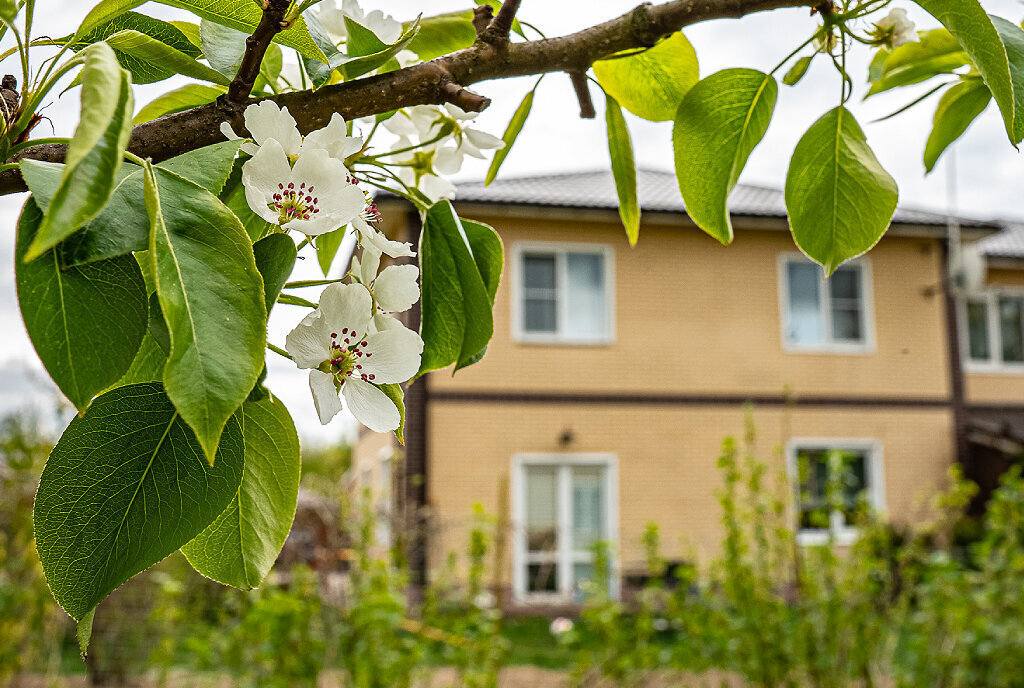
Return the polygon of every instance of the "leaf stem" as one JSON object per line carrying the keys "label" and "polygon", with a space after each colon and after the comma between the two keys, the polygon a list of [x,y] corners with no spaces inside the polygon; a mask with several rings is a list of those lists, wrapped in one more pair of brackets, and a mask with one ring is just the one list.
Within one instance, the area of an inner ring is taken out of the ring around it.
{"label": "leaf stem", "polygon": [[123,155],[125,159],[137,165],[141,166],[145,166],[147,161],[140,157],[134,154],[129,151],[125,150]]}
{"label": "leaf stem", "polygon": [[290,360],[294,360],[292,356],[286,351],[268,342],[266,344],[266,348],[281,356]]}

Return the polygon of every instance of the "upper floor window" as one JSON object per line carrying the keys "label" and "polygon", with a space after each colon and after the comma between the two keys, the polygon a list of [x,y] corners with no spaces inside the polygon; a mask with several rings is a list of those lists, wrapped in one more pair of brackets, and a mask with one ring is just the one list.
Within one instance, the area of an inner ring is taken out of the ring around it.
{"label": "upper floor window", "polygon": [[518,339],[526,341],[560,341],[574,343],[602,343],[612,340],[611,265],[611,250],[603,247],[534,244],[517,247],[516,258],[516,306],[513,310],[514,330]]}
{"label": "upper floor window", "polygon": [[780,262],[781,297],[783,308],[783,335],[785,344],[789,349],[863,351],[870,346],[870,326],[869,275],[866,262],[858,261],[841,266],[826,280],[822,267],[802,257],[785,255]]}
{"label": "upper floor window", "polygon": [[966,298],[965,304],[967,331],[966,342],[969,362],[995,367],[1024,368],[1024,292],[991,291],[983,295]]}
{"label": "upper floor window", "polygon": [[790,445],[791,473],[795,486],[799,541],[805,544],[822,544],[831,539],[839,544],[849,544],[856,536],[856,524],[862,509],[881,509],[880,470],[880,452],[874,442],[841,442],[806,440],[797,440]]}

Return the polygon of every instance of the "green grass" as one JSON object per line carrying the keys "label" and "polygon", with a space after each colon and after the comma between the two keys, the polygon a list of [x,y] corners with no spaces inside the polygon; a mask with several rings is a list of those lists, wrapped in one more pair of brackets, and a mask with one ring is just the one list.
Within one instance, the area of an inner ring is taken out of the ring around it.
{"label": "green grass", "polygon": [[508,665],[531,665],[548,669],[566,669],[572,667],[575,659],[575,653],[569,648],[558,643],[551,635],[549,629],[551,619],[544,617],[513,617],[502,620],[502,634],[511,644]]}

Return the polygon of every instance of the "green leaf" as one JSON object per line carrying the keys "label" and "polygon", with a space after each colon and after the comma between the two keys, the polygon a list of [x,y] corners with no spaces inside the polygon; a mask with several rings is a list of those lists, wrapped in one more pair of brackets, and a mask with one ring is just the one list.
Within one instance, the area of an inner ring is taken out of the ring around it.
{"label": "green leaf", "polygon": [[144,34],[152,40],[180,54],[193,61],[201,56],[201,52],[179,28],[170,23],[134,12],[125,12],[106,23],[97,27],[87,35],[77,39],[70,37],[72,50],[78,51],[91,44],[106,40],[114,50],[120,65],[131,74],[133,84],[154,83],[171,77],[176,73],[170,65],[166,65],[145,55],[135,55],[131,51],[123,50],[109,38],[126,30]]}
{"label": "green leaf", "polygon": [[203,52],[211,67],[219,73],[231,78],[238,72],[246,47],[247,34],[232,28],[205,19],[200,22],[200,39]]}
{"label": "green leaf", "polygon": [[144,106],[133,119],[133,124],[136,125],[156,119],[165,115],[185,111],[214,101],[220,96],[227,92],[227,88],[198,84],[188,84],[179,88],[163,94]]}
{"label": "green leaf", "polygon": [[1024,137],[1024,30],[1012,23],[1000,18],[988,15],[978,0],[917,0],[918,4],[940,21],[961,44],[986,82],[1003,116],[1005,127],[1011,142],[1017,145]]}
{"label": "green leaf", "polygon": [[33,239],[42,219],[42,214],[35,202],[29,198],[19,219],[15,266],[18,300],[29,336],[44,366],[57,385],[79,410],[86,409],[93,397],[121,377],[132,363],[146,330],[147,312],[146,288],[139,267],[133,256],[123,256],[85,266],[62,269],[59,258],[59,248],[50,251],[37,260],[27,263],[21,259]]}
{"label": "green leaf", "polygon": [[387,395],[395,405],[400,414],[400,422],[398,427],[395,431],[395,435],[398,441],[404,445],[404,430],[406,418],[406,413],[404,401],[404,391],[399,383],[387,384],[376,385],[379,389]]}
{"label": "green leaf", "polygon": [[812,62],[814,55],[799,58],[792,66],[783,79],[783,83],[789,86],[793,86],[800,82],[806,74]]}
{"label": "green leaf", "polygon": [[626,231],[631,246],[635,246],[638,239],[641,212],[637,195],[636,169],[629,131],[619,105],[611,95],[606,96],[606,121],[611,165],[619,203],[619,214]]}
{"label": "green leaf", "polygon": [[345,236],[346,230],[344,227],[339,229],[316,236],[314,242],[318,263],[321,268],[323,275],[327,277],[337,253]]}
{"label": "green leaf", "polygon": [[681,32],[677,32],[642,53],[625,57],[613,57],[595,62],[593,66],[594,72],[603,89],[629,111],[638,116],[653,121],[668,121],[673,119],[680,103],[688,90],[698,81],[699,75],[697,56],[692,46]]}
{"label": "green leaf", "polygon": [[[262,11],[254,0],[154,0],[161,4],[189,11],[197,16],[235,29],[251,35],[262,18]],[[276,35],[274,41],[295,49],[305,57],[322,61],[327,58],[312,40],[303,17],[298,17],[291,27]],[[121,14],[142,4],[148,0],[102,0],[89,12],[76,33],[81,35]]]}
{"label": "green leaf", "polygon": [[[78,265],[146,249],[149,244],[149,218],[145,206],[142,171],[137,165],[124,164],[115,179],[115,189],[110,201],[100,214],[83,228],[63,242],[61,258],[66,265]],[[240,141],[227,141],[189,152],[161,163],[160,167],[176,173],[216,193],[220,191],[229,175]],[[25,159],[22,163],[22,173],[37,202],[45,209],[49,204],[57,189],[64,170],[64,165]]]}
{"label": "green leaf", "polygon": [[418,22],[414,22],[410,28],[406,29],[396,42],[379,51],[370,54],[351,57],[341,65],[341,70],[346,80],[351,80],[377,69],[392,59],[400,52],[408,47],[420,29]]}
{"label": "green leaf", "polygon": [[164,366],[166,362],[166,354],[148,330],[143,339],[139,350],[125,374],[105,391],[133,384],[151,382],[161,383],[162,379]]}
{"label": "green leaf", "polygon": [[384,50],[389,46],[369,29],[345,15],[344,20],[347,32],[347,38],[345,44],[345,52],[351,57],[370,55]]}
{"label": "green leaf", "polygon": [[469,363],[486,346],[493,334],[493,316],[487,288],[471,252],[463,225],[449,201],[441,201],[432,205],[426,214],[420,244],[422,299],[422,317],[421,334],[425,345],[419,374],[456,364],[456,371]]}
{"label": "green leaf", "polygon": [[525,96],[510,120],[502,139],[506,145],[496,151],[485,178],[485,186],[493,182],[500,168],[518,137],[532,109],[536,90],[536,86]]}
{"label": "green leaf", "polygon": [[706,232],[724,244],[732,242],[733,231],[727,202],[753,150],[763,139],[772,118],[778,94],[778,87],[773,77],[753,69],[726,69],[701,80],[685,97],[678,110],[673,131],[673,141],[676,175],[687,212],[693,221]]}
{"label": "green leaf", "polygon": [[171,20],[169,23],[180,31],[195,48],[201,48],[200,27],[198,23],[179,20]]}
{"label": "green leaf", "polygon": [[808,256],[823,266],[828,276],[842,263],[869,250],[884,234],[895,212],[898,196],[897,184],[878,162],[854,116],[842,106],[827,113],[810,127],[798,143],[790,163],[785,190],[785,198],[793,236],[799,248]]}
{"label": "green leaf", "polygon": [[150,296],[149,303],[149,311],[148,332],[153,338],[165,355],[170,352],[170,333],[159,302],[158,296],[155,292]]}
{"label": "green leaf", "polygon": [[869,80],[872,85],[866,97],[895,88],[916,84],[940,75],[952,74],[955,70],[970,64],[970,58],[958,41],[945,29],[937,29],[920,33],[920,41],[905,44],[892,50],[884,49],[878,51],[869,69]]}
{"label": "green leaf", "polygon": [[185,53],[143,33],[131,30],[123,30],[107,38],[107,43],[117,51],[135,58],[146,63],[160,66],[170,70],[175,74],[227,86],[232,80],[219,72],[199,62]]}
{"label": "green leaf", "polygon": [[171,349],[164,372],[165,390],[188,425],[194,429],[208,459],[212,460],[224,424],[246,398],[263,368],[266,326],[263,281],[256,267],[251,242],[236,217],[209,191],[167,169],[144,167],[146,202],[152,228],[150,247],[156,269],[157,294],[171,335]]}
{"label": "green leaf", "polygon": [[489,301],[493,307],[497,291],[499,286],[504,263],[504,251],[502,242],[496,231],[490,226],[484,223],[472,220],[462,219],[463,226],[473,257],[485,286]]}
{"label": "green leaf", "polygon": [[78,623],[76,629],[76,635],[79,645],[80,655],[84,661],[86,659],[88,647],[91,641],[92,632],[95,612],[95,608],[85,614]]}
{"label": "green leaf", "polygon": [[81,118],[67,150],[63,173],[34,241],[26,253],[25,260],[34,260],[85,224],[100,212],[111,196],[131,130],[132,94],[128,75],[119,65],[110,46],[100,43],[89,48],[82,73]]}
{"label": "green leaf", "polygon": [[987,107],[992,98],[990,90],[980,78],[969,78],[955,85],[945,92],[939,102],[934,116],[933,127],[927,141],[924,153],[924,161],[927,172],[931,172],[942,154],[949,146],[963,135],[971,124]]}
{"label": "green leaf", "polygon": [[244,439],[244,469],[241,482],[231,502],[215,521],[180,549],[192,566],[203,575],[224,584],[245,590],[256,588],[270,571],[288,536],[296,510],[301,462],[298,437],[292,419],[279,399],[268,398],[260,401],[246,402],[241,409],[241,422]]}
{"label": "green leaf", "polygon": [[278,233],[266,237],[256,242],[253,247],[255,262],[264,282],[264,298],[266,309],[268,313],[276,302],[284,285],[293,271],[297,256],[296,244],[287,235]]}
{"label": "green leaf", "polygon": [[[473,10],[465,10],[420,18],[421,30],[414,41],[407,47],[423,61],[430,60],[473,45],[476,39],[476,32],[472,23],[474,16]],[[495,0],[475,0],[475,5],[490,5],[496,13],[503,4]],[[524,36],[520,22],[515,20],[511,29],[518,34]],[[411,22],[406,22],[405,27],[411,26]]]}
{"label": "green leaf", "polygon": [[244,457],[243,440],[237,419],[228,423],[213,466],[208,465],[196,438],[158,384],[139,384],[119,388],[98,397],[84,416],[73,419],[50,455],[41,476],[33,510],[37,548],[46,579],[57,602],[76,620],[84,620],[100,601],[125,581],[171,554],[208,526],[228,505],[241,482]]}

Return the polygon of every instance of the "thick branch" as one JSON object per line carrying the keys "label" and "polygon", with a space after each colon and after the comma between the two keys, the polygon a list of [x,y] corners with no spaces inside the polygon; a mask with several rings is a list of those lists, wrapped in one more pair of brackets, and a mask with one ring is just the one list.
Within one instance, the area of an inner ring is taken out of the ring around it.
{"label": "thick branch", "polygon": [[[427,63],[311,91],[294,92],[271,97],[280,105],[288,107],[303,134],[327,125],[335,111],[349,120],[409,106],[450,102],[452,85],[466,86],[488,80],[559,71],[585,72],[594,61],[623,50],[653,44],[662,36],[692,24],[720,18],[740,17],[755,12],[791,7],[814,7],[820,0],[677,0],[656,6],[642,5],[620,17],[561,38],[509,44],[502,49],[480,42],[471,47]],[[230,120],[235,110],[226,104],[212,103],[135,126],[128,149],[138,156],[159,161],[224,140],[219,129],[221,122]],[[47,144],[26,149],[19,157],[63,162],[66,146]],[[26,190],[18,169],[0,172],[0,195]]]}
{"label": "thick branch", "polygon": [[290,4],[288,0],[268,0],[261,19],[253,34],[246,39],[246,47],[237,74],[228,87],[227,102],[233,106],[244,107],[259,75],[264,56],[275,35],[284,29],[284,18]]}

